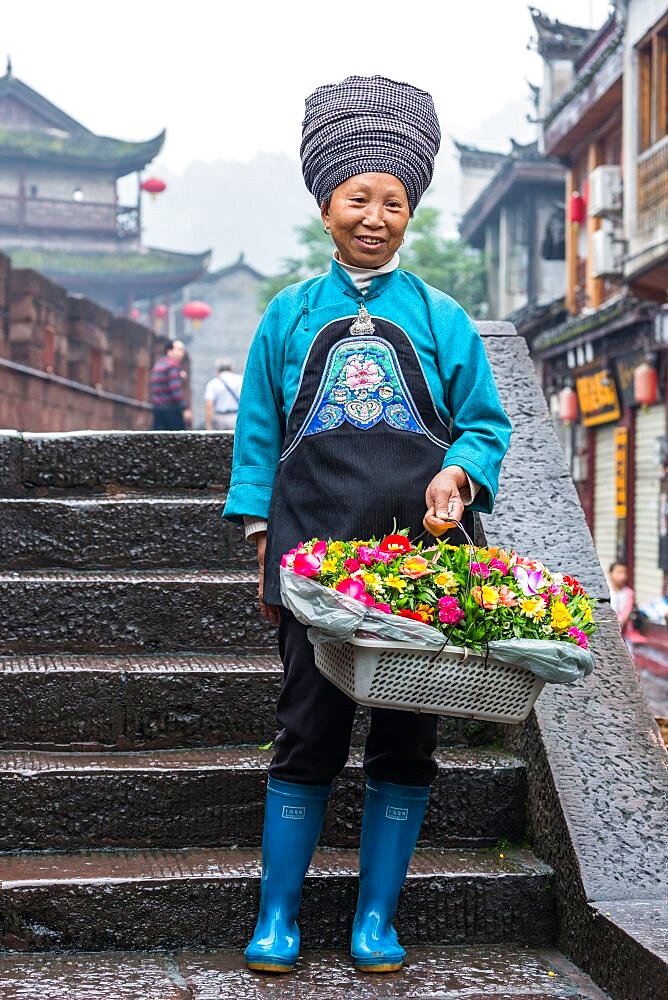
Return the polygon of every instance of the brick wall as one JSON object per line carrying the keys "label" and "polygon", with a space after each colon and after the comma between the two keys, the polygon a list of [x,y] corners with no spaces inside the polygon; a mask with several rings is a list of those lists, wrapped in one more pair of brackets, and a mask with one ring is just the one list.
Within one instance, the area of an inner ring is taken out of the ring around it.
{"label": "brick wall", "polygon": [[0,254],[0,427],[37,432],[110,429],[143,430],[150,426],[150,410],[147,405],[149,372],[158,346],[153,331],[135,322],[117,317],[100,305],[82,297],[68,295],[66,291],[37,272],[12,268],[8,258]]}

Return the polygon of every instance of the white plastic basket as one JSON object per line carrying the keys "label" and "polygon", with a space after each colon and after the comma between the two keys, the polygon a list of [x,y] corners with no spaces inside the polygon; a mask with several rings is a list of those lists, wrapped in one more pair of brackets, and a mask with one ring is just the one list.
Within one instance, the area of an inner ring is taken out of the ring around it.
{"label": "white plastic basket", "polygon": [[315,663],[320,672],[359,704],[374,707],[422,712],[507,723],[519,723],[527,717],[545,682],[526,668],[501,663],[490,655],[486,662],[484,657],[461,647],[447,646],[441,653],[403,643],[373,639],[352,638],[349,642],[322,643],[315,646]]}

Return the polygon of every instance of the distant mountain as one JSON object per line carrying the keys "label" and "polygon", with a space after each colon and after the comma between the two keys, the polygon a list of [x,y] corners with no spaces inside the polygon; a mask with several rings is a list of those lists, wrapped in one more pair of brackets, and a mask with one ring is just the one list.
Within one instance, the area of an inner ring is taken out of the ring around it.
{"label": "distant mountain", "polygon": [[264,274],[276,272],[283,258],[299,253],[294,227],[318,212],[315,202],[305,189],[298,163],[281,154],[260,153],[249,163],[234,161],[192,162],[180,176],[158,163],[152,171],[166,181],[168,188],[153,202],[144,198],[144,244],[184,251],[195,251],[212,247],[214,251],[212,269],[229,264],[244,251],[247,262]]}

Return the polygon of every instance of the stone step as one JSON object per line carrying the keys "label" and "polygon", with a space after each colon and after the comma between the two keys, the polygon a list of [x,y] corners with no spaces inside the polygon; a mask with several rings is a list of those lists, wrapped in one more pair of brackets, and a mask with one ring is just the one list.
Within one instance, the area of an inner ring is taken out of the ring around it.
{"label": "stone step", "polygon": [[193,567],[203,569],[238,569],[256,566],[254,546],[246,542],[241,528],[221,520],[225,494],[218,497],[146,497],[118,494],[112,497],[40,498],[0,499],[0,565],[5,569],[62,567],[72,569],[111,569],[131,566],[136,569]]}
{"label": "stone step", "polygon": [[550,948],[530,949],[509,945],[448,946],[410,947],[403,970],[382,978],[356,971],[343,950],[332,952],[305,951],[295,971],[289,976],[263,976],[246,970],[240,950],[199,953],[144,954],[116,952],[57,955],[47,954],[0,955],[0,976],[3,1000],[150,1000],[272,1000],[316,1000],[378,1000],[391,997],[401,1000],[598,1000],[610,998],[559,952]]}
{"label": "stone step", "polygon": [[[0,753],[0,851],[114,847],[261,846],[266,772],[271,752],[239,747],[129,753],[75,754],[24,751]],[[524,837],[525,770],[522,762],[505,752],[488,749],[453,749],[438,751],[439,772],[433,790],[420,842],[432,847],[458,846],[477,847]],[[357,847],[363,799],[362,755],[358,750],[335,785],[321,842],[330,847]]]}
{"label": "stone step", "polygon": [[[189,654],[117,656],[56,654],[0,657],[0,747],[84,750],[206,746],[235,743],[261,745],[273,740],[276,731],[275,707],[282,680],[282,667],[275,654],[263,656]],[[439,719],[439,738],[442,745],[483,745],[498,740],[502,728],[489,723],[450,717]],[[368,726],[368,712],[359,708],[352,742],[363,744]]]}
{"label": "stone step", "polygon": [[0,482],[3,496],[75,493],[99,493],[126,488],[142,492],[215,489],[227,489],[234,436],[232,432],[194,432],[190,433],[96,431],[55,434],[0,434]]}
{"label": "stone step", "polygon": [[274,644],[276,631],[260,618],[257,606],[257,576],[251,572],[117,570],[113,571],[34,570],[22,572],[6,571],[0,572],[0,648],[5,652],[41,652],[224,651],[267,652]]}
{"label": "stone step", "polygon": [[[260,859],[259,850],[203,849],[0,855],[0,879],[3,889],[0,907],[1,947],[32,951],[242,947],[252,932],[259,897]],[[555,931],[552,871],[527,850],[506,850],[502,859],[497,850],[419,850],[415,854],[398,906],[397,929],[406,944],[520,943],[532,946],[551,944]],[[358,854],[350,850],[325,850],[317,852],[305,883],[301,920],[303,947],[345,948],[348,944],[357,891]]]}

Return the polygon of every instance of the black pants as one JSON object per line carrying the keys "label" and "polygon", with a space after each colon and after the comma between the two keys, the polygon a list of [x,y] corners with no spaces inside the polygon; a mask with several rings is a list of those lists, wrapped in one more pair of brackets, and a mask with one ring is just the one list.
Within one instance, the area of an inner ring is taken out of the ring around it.
{"label": "black pants", "polygon": [[182,408],[175,406],[155,406],[153,412],[153,430],[158,431],[173,431],[184,430],[185,426]]}
{"label": "black pants", "polygon": [[[275,744],[275,754],[269,769],[272,776],[285,781],[310,785],[328,785],[347,763],[356,704],[322,675],[315,666],[313,647],[307,637],[307,629],[286,608],[281,608],[281,620],[279,628],[279,650],[284,668],[284,682],[277,705],[277,719],[280,729]],[[437,741],[437,715],[373,708],[371,712],[371,723],[365,747],[364,770],[369,777],[398,784],[420,786],[430,786],[438,768],[432,757]]]}

